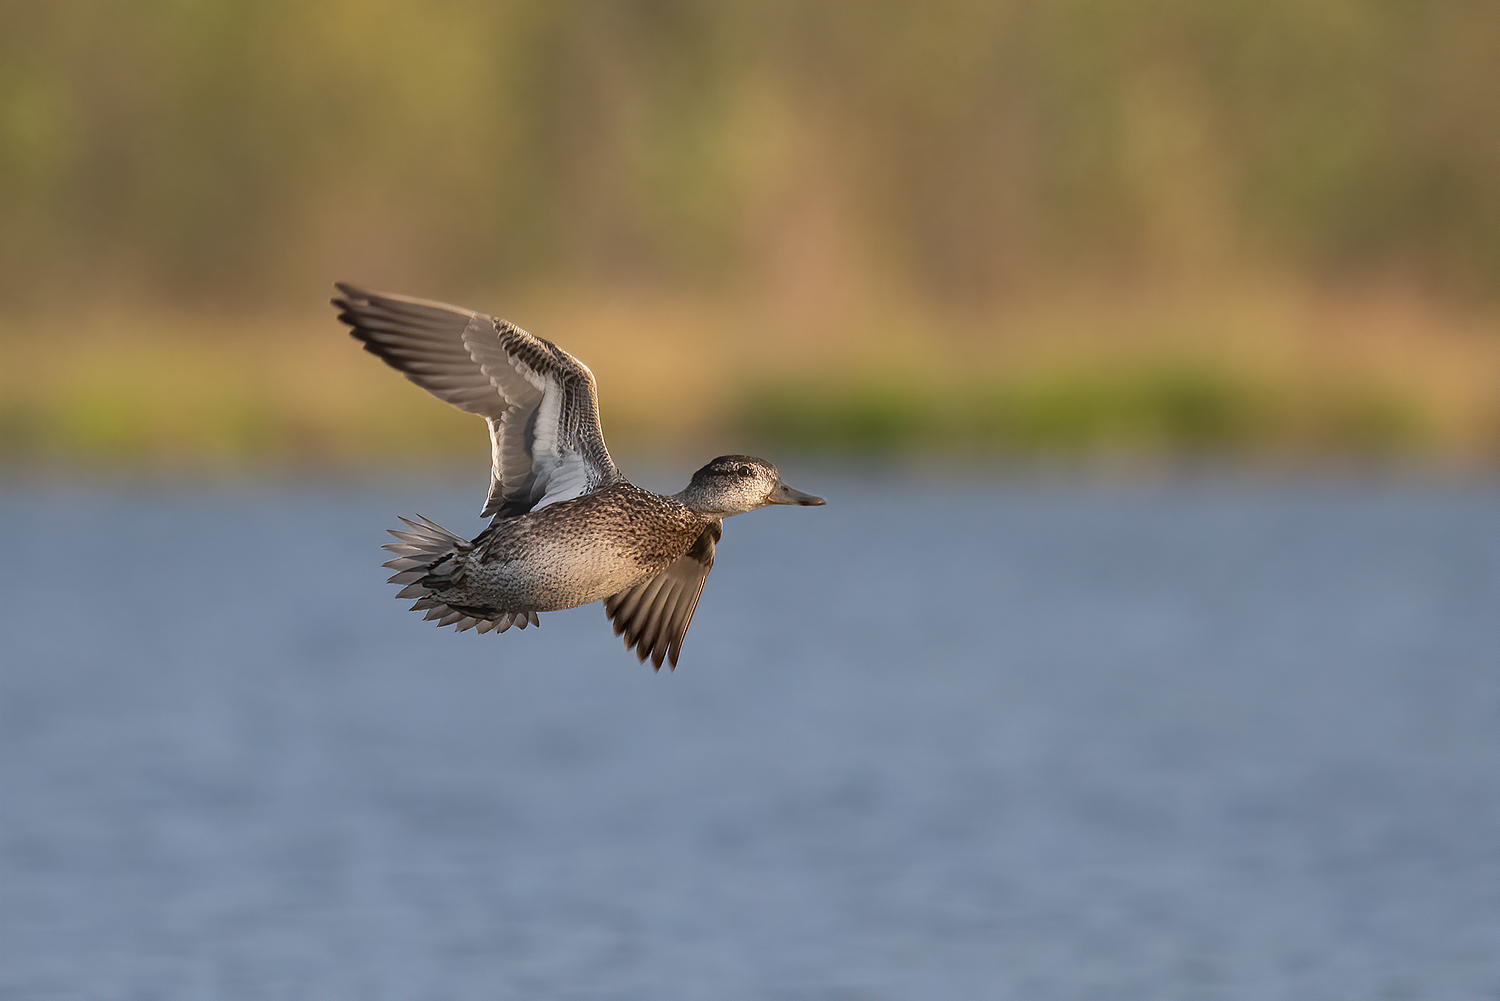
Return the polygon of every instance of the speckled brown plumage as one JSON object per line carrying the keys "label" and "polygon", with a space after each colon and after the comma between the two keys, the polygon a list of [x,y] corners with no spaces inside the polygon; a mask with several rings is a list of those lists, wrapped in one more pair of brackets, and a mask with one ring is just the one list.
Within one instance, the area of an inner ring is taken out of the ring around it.
{"label": "speckled brown plumage", "polygon": [[487,419],[492,439],[492,484],[483,512],[492,523],[469,542],[428,520],[403,518],[407,530],[392,530],[391,582],[403,585],[398,594],[440,625],[487,632],[539,624],[537,613],[602,601],[616,631],[641,659],[674,666],[722,536],[722,518],[770,504],[822,505],[822,499],[787,488],[770,462],[745,455],[720,456],[697,471],[686,489],[669,497],[630,484],[613,464],[599,425],[596,383],[588,368],[555,345],[502,320],[433,301],[375,293],[340,283],[339,317],[366,349],[442,400]]}

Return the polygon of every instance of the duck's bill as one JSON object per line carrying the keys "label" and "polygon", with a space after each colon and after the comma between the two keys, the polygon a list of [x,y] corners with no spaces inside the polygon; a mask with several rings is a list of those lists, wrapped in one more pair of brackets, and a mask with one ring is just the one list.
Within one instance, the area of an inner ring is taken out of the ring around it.
{"label": "duck's bill", "polygon": [[796,490],[784,484],[779,484],[771,493],[769,500],[770,504],[781,504],[811,506],[820,506],[826,503],[823,498]]}

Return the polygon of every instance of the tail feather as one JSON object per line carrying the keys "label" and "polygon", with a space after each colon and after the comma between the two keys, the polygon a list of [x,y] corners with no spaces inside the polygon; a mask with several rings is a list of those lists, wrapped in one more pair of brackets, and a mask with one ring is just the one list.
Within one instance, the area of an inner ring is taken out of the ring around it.
{"label": "tail feather", "polygon": [[391,577],[388,581],[389,583],[408,584],[418,580],[427,574],[425,568],[411,568],[399,572]]}
{"label": "tail feather", "polygon": [[455,625],[460,632],[473,628],[478,632],[503,632],[514,626],[521,628],[540,624],[536,612],[496,612],[492,615],[476,615],[473,608],[451,608],[440,595],[463,580],[464,556],[472,550],[472,544],[419,514],[415,519],[400,518],[410,530],[387,530],[391,535],[400,541],[383,545],[395,557],[382,565],[395,571],[388,582],[403,585],[396,596],[400,599],[415,599],[411,610],[425,612],[425,620],[436,620],[440,627]]}

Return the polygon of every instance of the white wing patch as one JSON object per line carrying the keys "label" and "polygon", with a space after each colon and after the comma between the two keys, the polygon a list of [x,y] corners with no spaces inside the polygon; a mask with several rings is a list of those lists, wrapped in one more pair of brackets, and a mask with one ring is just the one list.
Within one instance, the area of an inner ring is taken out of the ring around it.
{"label": "white wing patch", "polygon": [[621,478],[608,452],[599,423],[596,384],[588,368],[555,345],[502,320],[435,301],[370,292],[340,282],[342,297],[332,300],[355,338],[410,380],[449,403],[486,418],[492,441],[492,483],[482,516],[510,517],[590,492]]}

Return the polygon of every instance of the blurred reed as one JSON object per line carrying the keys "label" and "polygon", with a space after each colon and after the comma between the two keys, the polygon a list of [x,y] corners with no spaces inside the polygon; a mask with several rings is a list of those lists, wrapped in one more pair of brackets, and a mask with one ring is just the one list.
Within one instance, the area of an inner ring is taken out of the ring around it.
{"label": "blurred reed", "polygon": [[957,447],[1006,454],[1389,456],[1493,464],[1500,446],[1500,7],[1373,0],[1242,3],[946,0],[916,6],[891,2],[440,2],[0,3],[0,460],[231,464],[368,459],[472,448],[476,430],[363,357],[336,330],[322,300],[335,277],[500,312],[585,358],[600,377],[611,440],[673,448],[698,435],[863,452]]}

